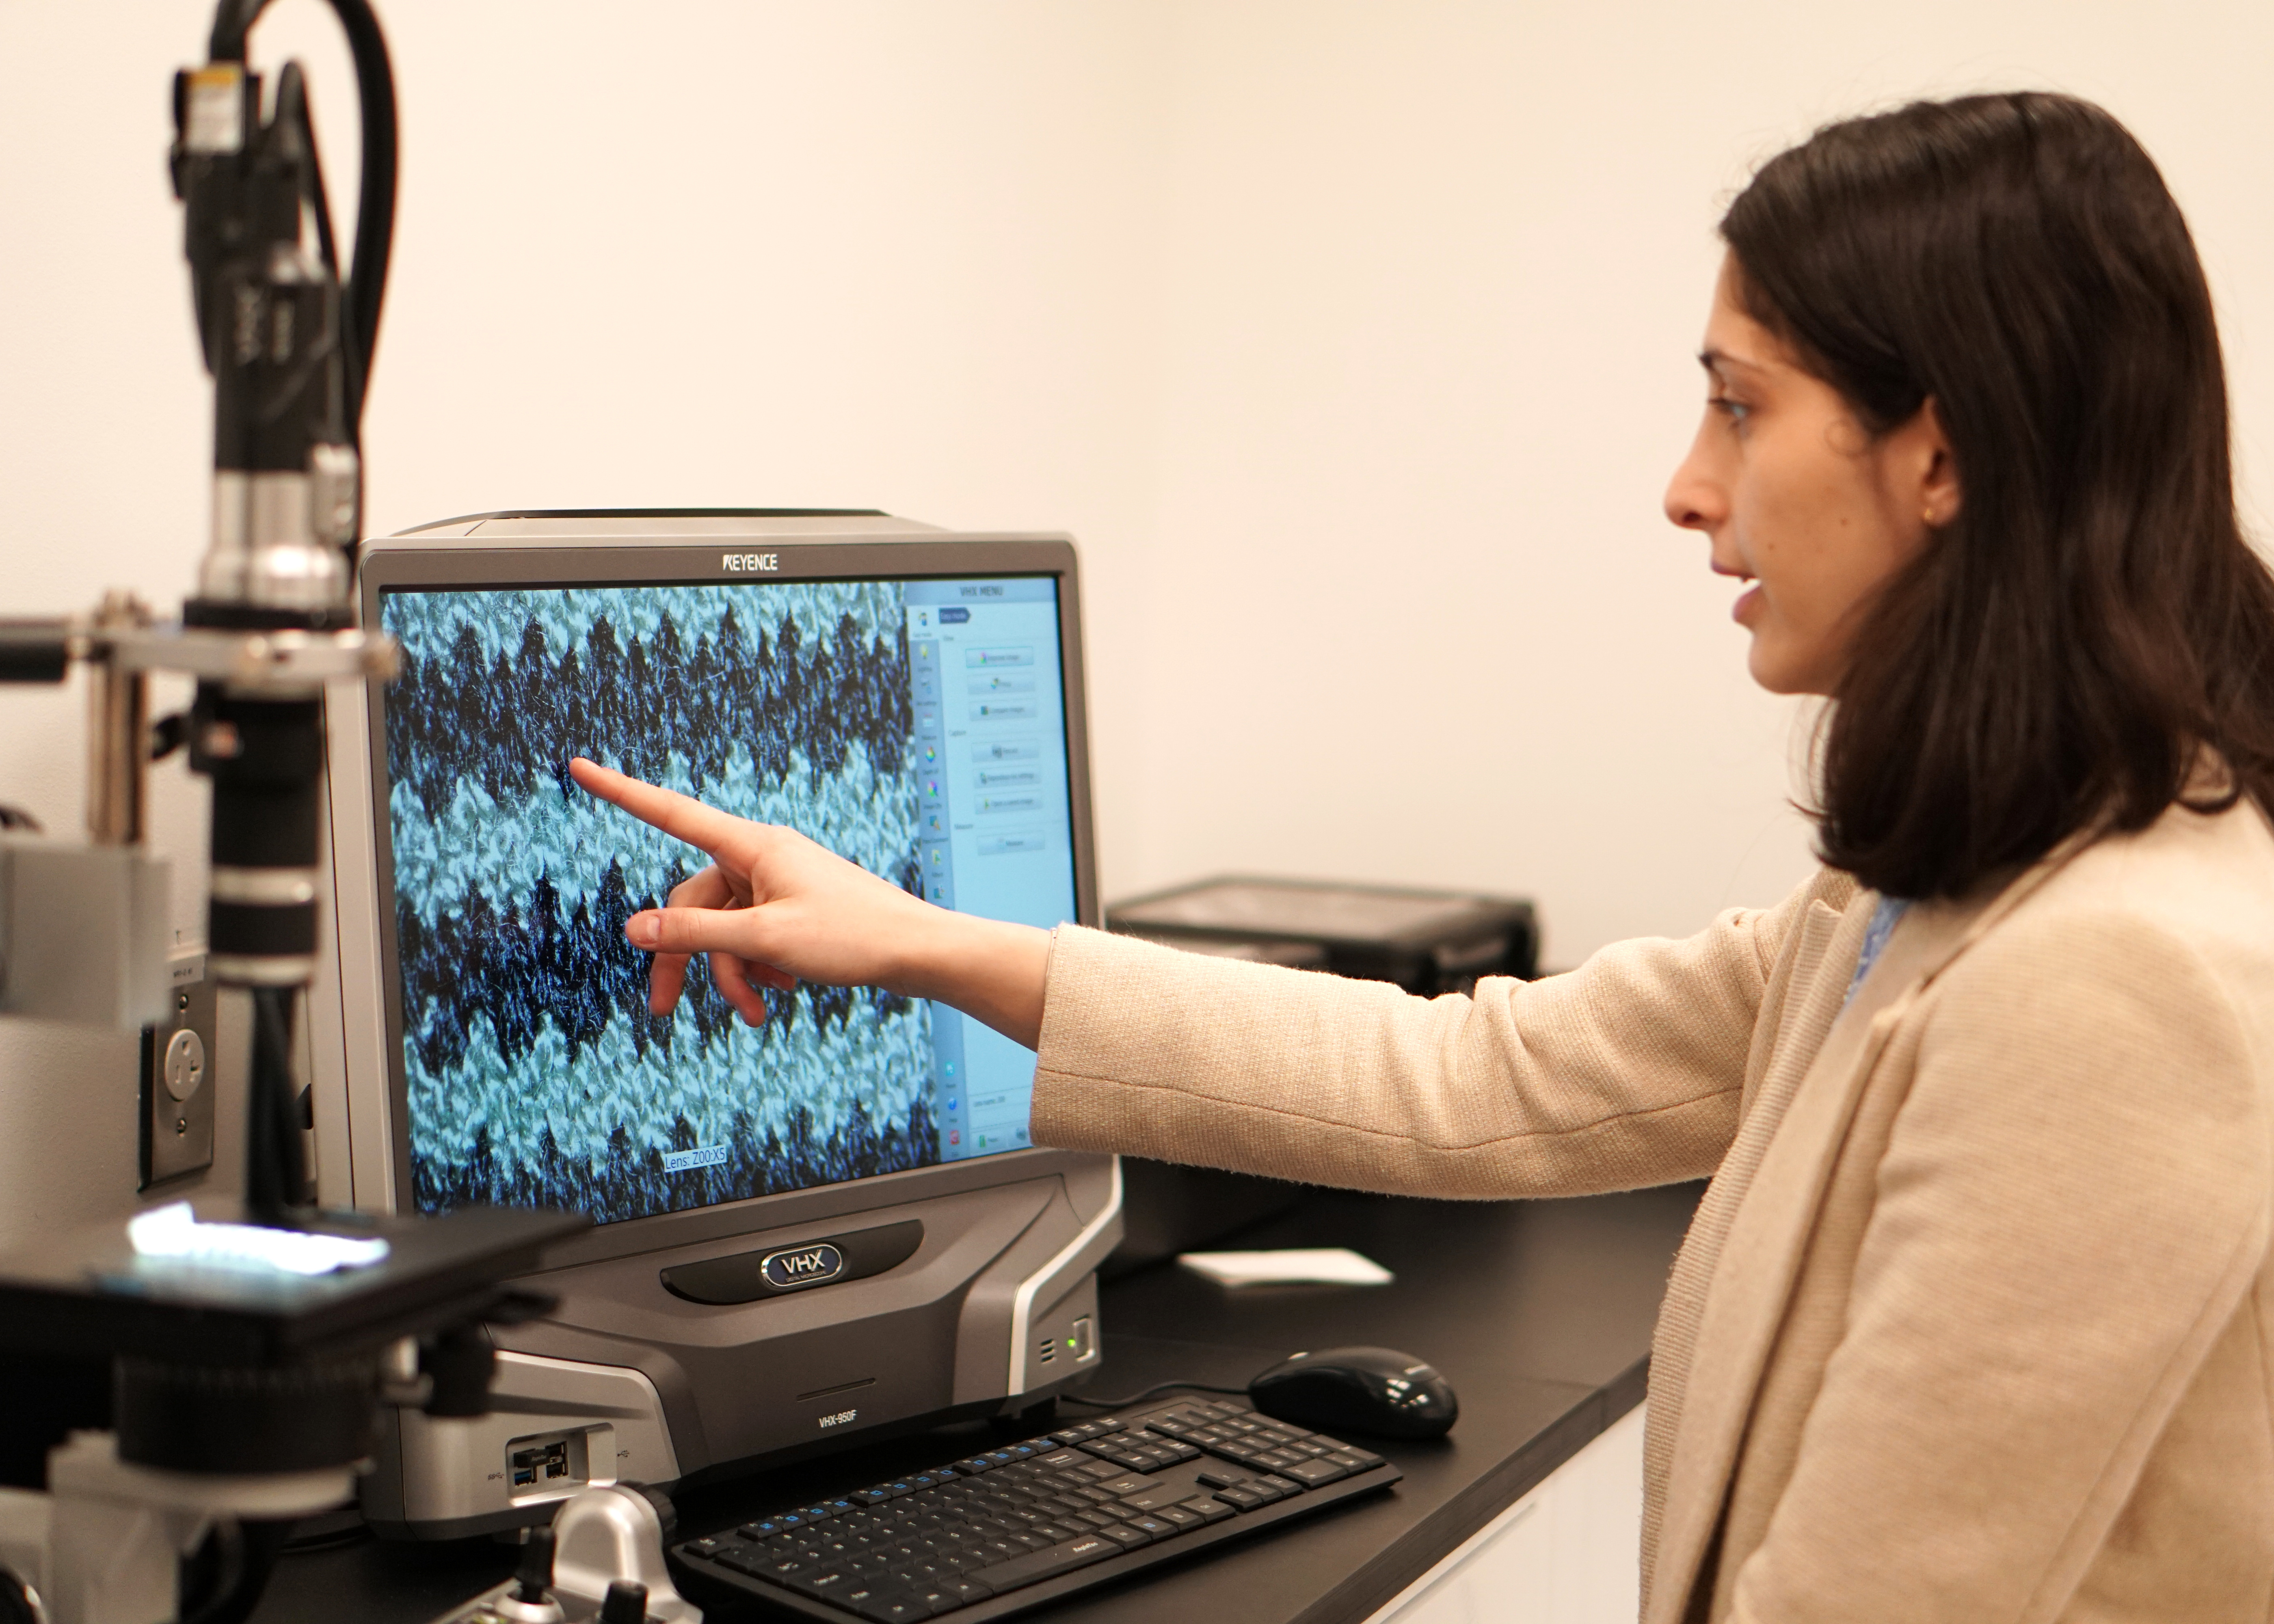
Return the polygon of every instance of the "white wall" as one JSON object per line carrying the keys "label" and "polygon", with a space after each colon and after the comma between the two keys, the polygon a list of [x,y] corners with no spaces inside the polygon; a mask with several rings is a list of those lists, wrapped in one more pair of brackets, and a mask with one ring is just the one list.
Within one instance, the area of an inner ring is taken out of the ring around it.
{"label": "white wall", "polygon": [[[1538,897],[1558,963],[1625,933],[1690,930],[1724,904],[1773,899],[1805,869],[1806,830],[1787,808],[1791,712],[1748,688],[1728,589],[1657,513],[1658,491],[1690,432],[1716,207],[1756,160],[1826,118],[1901,95],[2026,82],[2096,94],[2135,124],[2192,211],[2225,320],[2246,473],[2263,468],[2274,417],[2274,222],[2261,156],[2274,147],[2274,14],[2240,0],[2183,7],[1921,0],[1901,11],[1809,4],[1525,5],[1450,0],[688,0],[631,10],[572,0],[383,0],[402,80],[405,161],[396,269],[367,423],[374,528],[508,505],[868,505],[956,526],[1071,529],[1085,547],[1102,841],[1109,897],[1229,868],[1487,886]],[[63,612],[124,583],[170,606],[202,549],[207,410],[164,170],[168,74],[201,52],[205,0],[0,1],[0,51],[19,66],[0,123],[0,613]],[[0,1027],[0,1242],[131,1199],[132,1044]],[[0,793],[68,830],[79,816],[77,696],[0,692]],[[256,36],[256,57],[308,56],[336,194],[352,193],[352,99],[321,7],[282,0]]]}
{"label": "white wall", "polygon": [[1156,580],[1230,579],[1236,590],[1160,616],[1141,726],[1146,772],[1111,855],[1123,884],[1238,867],[1494,886],[1540,897],[1555,963],[1629,934],[1690,931],[1723,906],[1773,899],[1806,870],[1807,829],[1786,807],[1794,709],[1751,688],[1728,609],[1735,586],[1706,573],[1705,544],[1667,525],[1659,497],[1698,415],[1698,347],[1718,251],[1712,223],[1751,166],[1824,120],[1916,94],[2021,85],[2067,88],[2105,100],[2161,159],[2202,239],[2226,324],[2248,469],[2274,427],[2274,206],[2263,182],[2274,129],[2263,71],[2274,58],[2274,11],[2249,3],[2181,5],[1923,0],[1904,6],[1616,0],[1581,6],[1462,0],[1384,6],[1360,0],[1256,0],[1186,7],[1175,56],[1165,402]]}

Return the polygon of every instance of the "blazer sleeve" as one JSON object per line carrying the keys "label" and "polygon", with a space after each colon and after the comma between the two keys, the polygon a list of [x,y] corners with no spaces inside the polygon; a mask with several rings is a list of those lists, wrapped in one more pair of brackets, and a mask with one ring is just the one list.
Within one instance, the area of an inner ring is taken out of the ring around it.
{"label": "blazer sleeve", "polygon": [[1117,1152],[1379,1192],[1487,1199],[1600,1192],[1709,1175],[1734,1134],[1748,1056],[1768,978],[1799,918],[1826,893],[1844,896],[1853,883],[1822,874],[1772,910],[1731,911],[1689,940],[1636,940],[1602,950],[1575,972],[1532,982],[1487,977],[1471,996],[1419,998],[1383,984],[1198,955],[1070,926],[1061,927],[1050,957],[1031,1129],[1036,1144]]}
{"label": "blazer sleeve", "polygon": [[1844,1335],[1828,1359],[1783,1494],[1732,1586],[1732,1618],[1743,1620],[2039,1620],[2062,1617],[2139,1483],[2150,1454],[2244,1300],[2268,1244],[2269,1132],[2244,1023],[2200,953],[2168,930],[2131,919],[2014,920],[1960,960],[1922,1009],[1916,1070],[1879,1169],[1875,1205],[1860,1243]]}

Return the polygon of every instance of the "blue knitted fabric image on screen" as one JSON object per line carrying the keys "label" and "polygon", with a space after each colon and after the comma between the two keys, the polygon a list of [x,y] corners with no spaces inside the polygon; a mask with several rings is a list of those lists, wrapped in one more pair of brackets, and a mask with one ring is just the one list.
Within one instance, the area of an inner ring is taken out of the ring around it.
{"label": "blue knitted fabric image on screen", "polygon": [[629,947],[623,922],[708,862],[704,854],[588,796],[567,777],[567,761],[581,754],[736,815],[795,828],[874,873],[921,893],[908,647],[899,586],[872,583],[389,592],[382,598],[382,628],[403,645],[403,674],[386,696],[386,743],[414,1200],[429,1214],[469,1202],[568,1208],[608,1222],[902,1169],[938,1160],[930,1087],[933,1055],[930,1005],[872,989],[799,989],[766,995],[770,1019],[755,1030],[735,1017],[697,959],[676,1011],[659,1019],[646,1011],[650,956]]}

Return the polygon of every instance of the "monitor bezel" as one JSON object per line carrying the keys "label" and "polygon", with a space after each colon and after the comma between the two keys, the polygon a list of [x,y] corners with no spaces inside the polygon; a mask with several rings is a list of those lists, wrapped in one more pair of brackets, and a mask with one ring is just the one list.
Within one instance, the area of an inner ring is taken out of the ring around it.
{"label": "monitor bezel", "polygon": [[[1076,553],[1068,537],[1013,535],[812,539],[771,536],[697,538],[669,534],[671,519],[659,514],[657,536],[533,537],[390,538],[366,549],[358,572],[362,623],[377,628],[380,595],[388,590],[477,590],[536,586],[745,585],[756,590],[794,581],[961,579],[1046,576],[1056,581],[1076,921],[1096,928],[1100,923],[1088,769],[1087,707]],[[1047,1177],[1068,1160],[1067,1153],[1031,1147],[600,1225],[547,1252],[547,1268],[659,1252],[851,1214],[907,1200]],[[372,897],[382,1004],[384,1085],[395,1206],[410,1211],[410,1154],[403,1000],[395,921],[383,690],[374,684],[365,690],[365,807],[371,819]],[[763,573],[729,572],[727,556],[771,558]]]}

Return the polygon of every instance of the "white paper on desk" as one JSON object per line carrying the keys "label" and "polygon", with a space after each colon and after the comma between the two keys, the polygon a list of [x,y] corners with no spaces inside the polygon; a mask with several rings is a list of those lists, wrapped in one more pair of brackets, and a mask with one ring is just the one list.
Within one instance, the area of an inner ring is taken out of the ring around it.
{"label": "white paper on desk", "polygon": [[1391,1283],[1395,1277],[1389,1270],[1353,1250],[1337,1247],[1237,1252],[1189,1252],[1178,1255],[1178,1264],[1226,1287],[1273,1283],[1326,1283],[1370,1286]]}

